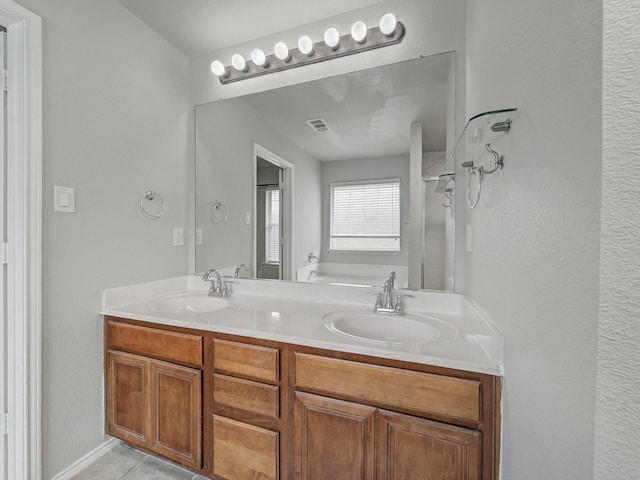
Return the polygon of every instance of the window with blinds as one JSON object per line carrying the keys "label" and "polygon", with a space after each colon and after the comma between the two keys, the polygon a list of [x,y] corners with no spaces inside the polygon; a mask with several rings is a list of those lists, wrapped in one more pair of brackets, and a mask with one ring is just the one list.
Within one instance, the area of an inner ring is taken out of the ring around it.
{"label": "window with blinds", "polygon": [[331,185],[330,236],[330,250],[345,251],[390,252],[400,252],[400,179],[394,179],[363,182],[335,183]]}
{"label": "window with blinds", "polygon": [[280,260],[280,193],[279,189],[266,189],[265,216],[265,259],[266,263],[278,264]]}

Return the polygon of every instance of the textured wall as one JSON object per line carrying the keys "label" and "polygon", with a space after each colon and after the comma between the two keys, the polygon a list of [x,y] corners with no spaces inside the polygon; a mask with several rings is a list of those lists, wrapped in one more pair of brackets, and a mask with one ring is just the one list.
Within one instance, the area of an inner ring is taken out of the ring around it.
{"label": "textured wall", "polygon": [[[531,1],[472,0],[468,1],[467,53],[467,115],[494,108],[520,107],[511,132],[494,146],[505,158],[505,169],[484,179],[481,202],[475,210],[465,209],[472,231],[472,253],[465,255],[466,292],[488,315],[504,333],[504,359],[503,462],[502,477],[506,480],[586,480],[592,477],[598,308],[598,277],[601,147],[601,2],[590,0],[545,0]],[[457,182],[456,200],[464,202],[464,182]]]}
{"label": "textured wall", "polygon": [[604,3],[603,150],[600,294],[595,461],[595,478],[599,480],[624,480],[640,478],[640,244],[640,125],[640,1],[611,0]]}
{"label": "textured wall", "polygon": [[[183,226],[185,215],[185,160],[187,149],[187,59],[113,0],[18,0],[43,19],[43,241],[42,362],[42,478],[47,480],[104,442],[102,324],[99,314],[101,291],[106,288],[184,274],[185,248],[171,247],[172,227]],[[147,189],[158,189],[166,203],[166,214],[154,222],[139,216],[135,205]],[[53,213],[53,185],[76,187],[76,214]]]}

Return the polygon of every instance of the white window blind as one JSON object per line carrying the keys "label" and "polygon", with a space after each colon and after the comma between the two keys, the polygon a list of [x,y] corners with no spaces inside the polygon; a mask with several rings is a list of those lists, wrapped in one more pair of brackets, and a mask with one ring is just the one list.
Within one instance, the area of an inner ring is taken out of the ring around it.
{"label": "white window blind", "polygon": [[400,252],[400,179],[392,179],[369,182],[360,182],[338,183],[331,184],[330,241],[330,250]]}
{"label": "white window blind", "polygon": [[265,234],[265,262],[278,264],[280,259],[280,191],[277,189],[268,189],[266,191]]}

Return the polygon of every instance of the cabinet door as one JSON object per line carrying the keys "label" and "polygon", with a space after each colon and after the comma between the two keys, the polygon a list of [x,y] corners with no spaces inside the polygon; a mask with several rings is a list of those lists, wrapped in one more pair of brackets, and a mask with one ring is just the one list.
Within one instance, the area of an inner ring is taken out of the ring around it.
{"label": "cabinet door", "polygon": [[201,402],[201,371],[161,361],[152,360],[151,365],[153,400],[151,416],[153,423],[153,442],[151,448],[156,452],[179,463],[195,468],[201,468],[201,417],[202,413]]}
{"label": "cabinet door", "polygon": [[151,440],[151,428],[149,411],[151,388],[150,368],[151,362],[148,358],[123,352],[109,351],[107,355],[106,397],[107,409],[107,432],[112,435],[138,446],[149,447]]}
{"label": "cabinet door", "polygon": [[319,396],[296,392],[295,397],[295,457],[296,479],[305,480],[325,480],[329,479],[370,480],[374,479],[374,432],[375,408]]}
{"label": "cabinet door", "polygon": [[378,412],[377,425],[378,445],[377,458],[377,480],[409,480],[418,479],[459,480],[480,480],[480,432],[382,410]]}
{"label": "cabinet door", "polygon": [[228,480],[244,480],[248,479],[263,480],[279,480],[279,433],[213,414],[213,474]]}

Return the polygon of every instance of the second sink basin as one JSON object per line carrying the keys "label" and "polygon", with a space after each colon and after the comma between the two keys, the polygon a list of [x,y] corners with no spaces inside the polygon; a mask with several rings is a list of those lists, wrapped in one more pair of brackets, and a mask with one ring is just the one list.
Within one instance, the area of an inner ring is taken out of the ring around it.
{"label": "second sink basin", "polygon": [[157,313],[180,314],[194,314],[205,313],[221,309],[226,307],[230,304],[227,299],[220,297],[208,296],[206,292],[191,292],[193,293],[178,294],[151,301],[147,307],[152,311]]}
{"label": "second sink basin", "polygon": [[360,340],[383,344],[429,343],[438,340],[444,334],[451,334],[453,329],[447,324],[435,318],[424,315],[413,314],[397,315],[391,315],[375,313],[368,311],[343,311],[326,314],[323,319],[325,326],[331,331],[335,333]]}

